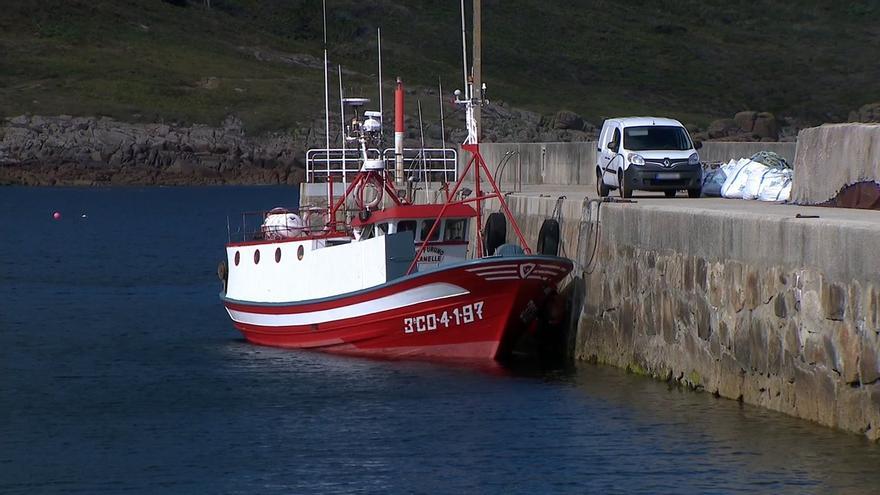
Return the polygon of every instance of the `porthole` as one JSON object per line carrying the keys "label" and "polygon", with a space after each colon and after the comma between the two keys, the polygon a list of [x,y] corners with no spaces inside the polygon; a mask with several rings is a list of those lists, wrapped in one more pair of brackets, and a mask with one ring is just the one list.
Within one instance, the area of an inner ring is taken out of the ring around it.
{"label": "porthole", "polygon": [[304,255],[304,247],[301,245],[300,245],[297,250],[297,256],[298,260],[302,260]]}
{"label": "porthole", "polygon": [[254,263],[257,264],[259,263],[260,259],[260,252],[258,248],[254,253]]}
{"label": "porthole", "polygon": [[281,255],[282,255],[280,247],[277,247],[275,251],[275,259],[276,263],[279,263],[281,259]]}
{"label": "porthole", "polygon": [[240,252],[238,251],[235,252],[234,260],[234,264],[237,266],[239,265],[240,261]]}

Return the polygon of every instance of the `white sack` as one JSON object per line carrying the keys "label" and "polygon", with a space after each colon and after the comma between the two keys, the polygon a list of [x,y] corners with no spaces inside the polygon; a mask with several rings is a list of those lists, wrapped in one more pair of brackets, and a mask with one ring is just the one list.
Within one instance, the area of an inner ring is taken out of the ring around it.
{"label": "white sack", "polygon": [[772,170],[762,164],[763,170],[759,170],[757,167],[750,171],[742,191],[742,199],[751,200],[757,199],[758,195],[767,176]]}
{"label": "white sack", "polygon": [[788,201],[791,191],[793,171],[791,169],[775,170],[771,169],[764,177],[760,190],[757,196],[757,200],[774,202],[779,201]]}
{"label": "white sack", "polygon": [[[750,176],[755,173],[759,175],[763,174],[769,168],[761,164],[747,159],[743,159],[729,167],[727,173],[727,178],[722,188],[721,192],[723,197],[739,199],[743,198],[747,185]],[[757,195],[757,190],[754,197]]]}

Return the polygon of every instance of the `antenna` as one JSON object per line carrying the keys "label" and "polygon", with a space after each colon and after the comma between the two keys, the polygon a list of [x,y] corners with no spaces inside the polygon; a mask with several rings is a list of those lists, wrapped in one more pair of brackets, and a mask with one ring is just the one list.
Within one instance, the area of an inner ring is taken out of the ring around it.
{"label": "antenna", "polygon": [[[473,0],[473,34],[472,38],[473,48],[472,59],[473,63],[472,67],[473,83],[471,98],[474,97],[473,91],[479,91],[477,98],[483,99],[483,92],[481,84],[481,13],[481,0]],[[482,129],[481,122],[481,105],[474,106],[474,117],[476,124],[476,129],[479,137]]]}
{"label": "antenna", "polygon": [[[439,107],[440,113],[441,135],[442,145],[444,156],[444,162],[445,160],[446,141],[445,134],[445,125],[443,103],[442,78],[438,75],[438,87]],[[445,179],[445,173],[444,175],[444,181]]]}
{"label": "antenna", "polygon": [[422,168],[419,181],[420,185],[423,180],[425,183],[424,187],[425,195],[425,200],[427,204],[429,202],[426,172],[425,151],[425,147],[423,125],[421,105],[421,101],[418,99],[418,108],[419,122],[421,145],[421,149],[419,154]]}
{"label": "antenna", "polygon": [[322,0],[323,12],[323,30],[324,52],[324,69],[325,103],[325,116],[326,150],[325,152],[327,173],[329,178],[330,166],[330,143],[329,120],[329,97],[328,64],[327,38],[326,17],[326,0]]}
{"label": "antenna", "polygon": [[465,99],[469,99],[471,97],[468,93],[468,78],[467,61],[466,44],[465,7],[464,0],[461,0],[461,7],[462,45],[463,65],[464,87],[465,95]]}
{"label": "antenna", "polygon": [[[378,57],[378,82],[379,104],[380,122],[384,117],[383,98],[382,77],[382,69],[381,46],[381,28],[377,28],[377,39],[378,47],[377,45]],[[384,133],[384,125],[383,127],[383,135]]]}
{"label": "antenna", "polygon": [[340,114],[341,130],[340,134],[342,145],[342,177],[343,191],[347,190],[346,181],[346,146],[345,123],[344,100],[341,65],[338,65],[339,92],[340,102]]}

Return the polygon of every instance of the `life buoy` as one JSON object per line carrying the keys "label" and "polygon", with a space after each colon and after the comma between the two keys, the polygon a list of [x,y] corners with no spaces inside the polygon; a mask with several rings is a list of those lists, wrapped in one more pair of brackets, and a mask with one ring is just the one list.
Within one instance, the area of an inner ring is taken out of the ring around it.
{"label": "life buoy", "polygon": [[560,226],[557,220],[550,218],[552,219],[545,219],[540,229],[537,244],[537,252],[544,255],[557,256],[559,251]]}
{"label": "life buoy", "polygon": [[493,255],[498,247],[505,243],[507,230],[506,220],[503,214],[499,212],[489,214],[483,232],[483,241],[487,256]]}
{"label": "life buoy", "polygon": [[330,228],[330,214],[324,209],[315,209],[311,210],[307,210],[302,216],[303,230],[310,232],[317,232],[328,231]]}
{"label": "life buoy", "polygon": [[[371,174],[371,176],[364,180],[358,185],[355,199],[359,209],[374,209],[381,203],[384,195],[384,186],[380,178],[376,175]],[[368,201],[366,199],[366,191],[368,187],[371,189],[375,190],[374,197]]]}

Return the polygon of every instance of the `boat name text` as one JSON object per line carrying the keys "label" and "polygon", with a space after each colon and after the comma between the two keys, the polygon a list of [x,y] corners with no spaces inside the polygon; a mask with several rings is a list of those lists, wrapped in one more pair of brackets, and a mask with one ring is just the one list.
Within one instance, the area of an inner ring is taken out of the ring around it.
{"label": "boat name text", "polygon": [[471,304],[468,304],[445,311],[441,314],[433,313],[412,317],[408,317],[404,319],[404,333],[419,333],[436,330],[441,327],[448,328],[452,325],[458,326],[472,323],[483,319],[483,301],[479,301]]}

